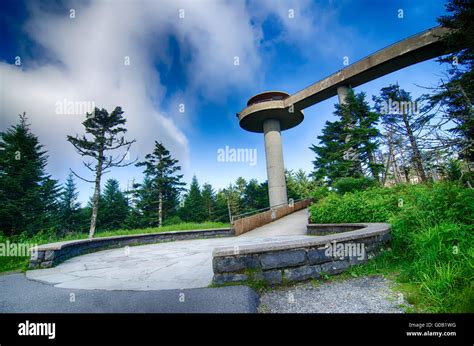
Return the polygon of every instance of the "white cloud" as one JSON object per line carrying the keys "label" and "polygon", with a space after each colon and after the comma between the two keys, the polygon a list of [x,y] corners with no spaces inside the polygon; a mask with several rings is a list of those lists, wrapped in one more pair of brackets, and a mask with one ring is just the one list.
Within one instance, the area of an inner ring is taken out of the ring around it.
{"label": "white cloud", "polygon": [[[340,7],[345,5],[340,1],[326,1],[316,3],[310,0],[282,0],[278,1],[268,0],[259,0],[261,1],[251,2],[251,11],[257,20],[262,23],[271,16],[276,18],[282,29],[280,35],[268,41],[264,42],[265,46],[270,47],[275,43],[280,42],[284,42],[295,47],[305,57],[312,62],[337,56],[353,54],[353,39],[356,34],[356,30],[346,23],[342,24],[339,17]],[[360,45],[360,37],[358,37]]]}
{"label": "white cloud", "polygon": [[[195,114],[194,110],[203,98],[209,103],[225,103],[228,96],[237,93],[248,93],[248,89],[264,90],[264,67],[274,62],[266,60],[266,50],[279,41],[292,42],[305,54],[319,60],[317,52],[332,54],[338,49],[333,38],[346,39],[352,34],[338,25],[336,12],[307,1],[169,1],[110,1],[70,2],[62,11],[49,9],[32,2],[25,28],[33,42],[41,47],[41,55],[22,56],[23,67],[0,61],[0,75],[2,80],[0,130],[17,122],[17,114],[26,110],[34,132],[48,151],[50,156],[48,170],[56,178],[65,179],[69,168],[84,173],[80,157],[66,141],[66,135],[83,132],[81,115],[55,115],[55,103],[65,99],[71,101],[90,101],[110,111],[119,104],[124,109],[128,130],[127,137],[138,139],[131,150],[131,157],[142,157],[152,149],[154,140],[162,140],[187,171],[191,172],[190,144],[186,135],[204,115]],[[168,40],[171,35],[177,40],[186,80],[185,88],[169,94],[155,65],[157,61],[169,67],[174,63],[168,49]],[[271,16],[277,16],[285,29],[272,41],[263,41],[262,25]],[[140,168],[118,170],[111,175],[119,178],[123,187],[133,175],[139,180]],[[163,108],[162,102],[166,94],[169,99],[167,103],[172,108],[182,101],[186,106],[186,113],[176,114],[174,110]],[[288,9],[295,9],[295,19],[288,18]],[[69,8],[74,8],[76,19],[69,18]],[[124,66],[125,56],[130,58],[130,66]],[[180,9],[184,10],[184,18],[179,17]],[[89,193],[82,193],[81,199],[86,199]],[[239,60],[239,66],[234,65],[236,56]]]}
{"label": "white cloud", "polygon": [[[81,171],[80,158],[66,140],[66,135],[83,132],[81,115],[55,115],[55,103],[65,99],[69,101],[89,101],[109,110],[120,104],[124,110],[127,119],[128,137],[138,139],[132,148],[131,157],[142,157],[151,150],[155,139],[161,140],[186,167],[188,163],[189,144],[186,135],[176,125],[174,120],[157,107],[163,98],[166,90],[154,65],[155,58],[171,64],[165,50],[167,35],[175,35],[179,40],[182,52],[190,57],[186,70],[188,85],[184,95],[189,98],[197,94],[211,98],[224,98],[234,89],[254,81],[259,63],[255,35],[244,3],[213,2],[204,4],[195,2],[118,2],[97,1],[88,4],[72,2],[68,8],[74,8],[76,17],[71,19],[68,11],[50,13],[43,7],[31,4],[30,17],[25,26],[32,40],[43,48],[44,56],[22,56],[23,66],[19,67],[0,61],[0,72],[2,80],[2,104],[0,126],[3,129],[17,122],[17,114],[26,110],[29,117],[33,132],[39,136],[41,142],[49,152],[49,170],[55,177],[64,178],[69,168]],[[185,9],[185,18],[180,20],[178,13],[179,8]],[[237,68],[233,64],[235,56],[239,56],[241,64]],[[124,66],[125,56],[130,58],[130,66]],[[195,100],[190,99],[188,104],[193,104]],[[49,61],[43,57],[52,57]]]}

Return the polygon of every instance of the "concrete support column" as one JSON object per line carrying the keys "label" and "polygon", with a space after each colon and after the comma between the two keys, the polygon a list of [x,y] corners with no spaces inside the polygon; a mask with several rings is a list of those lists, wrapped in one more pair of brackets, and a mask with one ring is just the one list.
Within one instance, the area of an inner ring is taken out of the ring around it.
{"label": "concrete support column", "polygon": [[268,181],[269,199],[270,207],[287,203],[287,197],[286,182],[284,172],[284,166],[280,128],[280,122],[276,119],[266,119],[263,124],[265,146],[267,173]]}
{"label": "concrete support column", "polygon": [[346,102],[346,98],[348,94],[349,90],[349,87],[344,85],[337,87],[337,92],[339,104],[345,104]]}

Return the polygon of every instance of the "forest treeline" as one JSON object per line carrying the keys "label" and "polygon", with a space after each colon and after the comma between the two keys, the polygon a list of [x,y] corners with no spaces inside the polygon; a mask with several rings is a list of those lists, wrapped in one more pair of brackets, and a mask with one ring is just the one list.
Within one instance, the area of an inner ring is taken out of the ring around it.
{"label": "forest treeline", "polygon": [[[114,177],[106,180],[97,200],[96,225],[99,230],[129,229],[157,227],[185,222],[199,222],[212,221],[228,223],[232,215],[254,211],[268,207],[268,191],[267,182],[259,183],[256,179],[246,180],[241,177],[223,189],[216,191],[209,182],[200,185],[195,175],[187,188],[183,180],[179,164],[161,142],[156,141],[153,152],[146,155],[143,161],[132,163],[144,169],[142,182],[133,184],[123,191]],[[64,235],[73,232],[89,232],[92,218],[94,214],[94,194],[86,205],[82,206],[78,200],[79,192],[76,186],[76,179],[83,179],[95,184],[94,180],[88,180],[71,171],[65,183],[61,186],[58,181],[47,174],[46,168],[48,156],[37,136],[32,133],[25,114],[20,114],[18,123],[0,134],[0,158],[2,170],[0,177],[1,194],[3,203],[0,207],[0,229],[6,237],[25,233],[32,235],[40,231],[52,232],[58,235]],[[296,200],[310,195],[312,180],[301,170],[296,172],[286,171],[290,197]],[[103,124],[90,131],[95,133],[106,132],[100,130],[114,122],[109,120],[119,115],[122,119],[122,110],[118,107],[109,115],[106,110],[96,109],[94,113],[88,114],[84,123],[89,124],[94,114],[101,114]],[[112,167],[113,158],[103,155],[103,163],[100,178],[105,170]],[[89,156],[93,156],[94,143],[90,141],[83,145],[82,154],[88,149]],[[130,142],[116,138],[109,140],[110,146],[125,143],[129,149]],[[98,164],[93,165],[85,160],[84,164],[97,176]],[[114,133],[115,128],[111,127],[108,132]],[[85,136],[69,137],[83,139]]]}

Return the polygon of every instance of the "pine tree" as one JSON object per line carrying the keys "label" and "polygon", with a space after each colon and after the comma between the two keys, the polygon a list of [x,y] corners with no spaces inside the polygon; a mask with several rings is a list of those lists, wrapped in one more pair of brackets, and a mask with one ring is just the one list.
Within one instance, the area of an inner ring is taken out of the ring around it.
{"label": "pine tree", "polygon": [[145,156],[145,161],[137,163],[136,166],[145,166],[144,174],[149,180],[150,188],[153,192],[154,198],[153,204],[157,206],[156,215],[158,228],[162,225],[164,220],[168,217],[176,214],[179,194],[185,184],[181,180],[183,175],[177,173],[182,169],[178,164],[178,160],[174,159],[162,143],[155,141],[155,147],[153,152]]}
{"label": "pine tree", "polygon": [[252,211],[266,208],[269,206],[268,197],[268,190],[266,182],[260,185],[256,179],[251,179],[247,184],[245,190],[243,203],[246,207],[245,211]]}
{"label": "pine tree", "polygon": [[474,65],[474,2],[470,0],[450,0],[446,5],[448,15],[441,16],[437,21],[444,27],[451,29],[448,34],[443,37],[443,41],[449,54],[437,60],[442,63],[450,64],[447,81],[442,80],[440,85],[430,98],[432,108],[445,113],[445,117],[454,125],[449,130],[453,137],[444,139],[447,143],[460,153],[460,157],[470,163],[474,162],[474,73],[473,69]]}
{"label": "pine tree", "polygon": [[230,183],[228,187],[222,190],[226,197],[227,202],[229,211],[230,211],[231,216],[239,215],[240,214],[245,212],[245,211],[242,207],[241,194],[237,188],[234,184]]}
{"label": "pine tree", "polygon": [[231,222],[229,211],[228,197],[224,190],[219,190],[216,195],[216,210],[215,214],[214,221],[219,222]]}
{"label": "pine tree", "polygon": [[60,217],[60,227],[62,232],[76,232],[80,230],[81,223],[80,216],[80,204],[77,200],[79,193],[76,188],[76,185],[74,181],[73,175],[71,172],[68,177],[60,198],[60,209],[59,213]]}
{"label": "pine tree", "polygon": [[[94,173],[95,180],[93,181],[82,178],[73,172],[76,176],[83,180],[94,184],[94,192],[92,200],[92,213],[89,234],[89,238],[93,238],[95,232],[97,219],[100,196],[101,179],[108,169],[115,167],[123,167],[131,164],[135,162],[123,163],[128,156],[129,150],[135,140],[128,141],[122,136],[127,130],[123,127],[126,122],[121,107],[116,107],[110,114],[104,109],[95,108],[94,113],[86,113],[86,119],[82,123],[85,128],[86,135],[79,137],[77,134],[75,137],[67,136],[67,140],[72,144],[80,155],[90,157],[96,162],[83,162],[84,166]],[[107,155],[107,152],[116,150],[121,148],[126,148],[125,154],[115,157],[111,155]],[[87,134],[91,138],[86,138]]]}
{"label": "pine tree", "polygon": [[40,219],[42,219],[42,228],[50,231],[55,232],[60,228],[60,204],[61,188],[57,180],[53,179],[48,174],[45,178],[42,183],[40,192],[41,196],[42,202],[43,207]]}
{"label": "pine tree", "polygon": [[247,184],[246,180],[242,177],[238,177],[236,180],[234,187],[235,192],[237,195],[237,201],[239,212],[245,212],[247,211],[247,207],[244,200],[245,196],[245,191]]}
{"label": "pine tree", "polygon": [[363,163],[367,166],[371,176],[377,181],[379,180],[379,176],[383,167],[384,166],[376,162],[375,153],[379,146],[378,138],[380,137],[380,133],[376,126],[379,120],[379,114],[372,112],[363,92],[356,94],[351,90],[348,95],[347,100],[347,106],[351,111],[352,117],[354,118],[356,126],[352,129],[351,137],[353,141],[359,149],[359,157]]}
{"label": "pine tree", "polygon": [[44,173],[47,162],[46,153],[35,135],[31,133],[25,112],[19,116],[19,123],[0,133],[0,201],[0,231],[9,236],[19,234],[23,232],[30,234],[52,227],[54,222],[53,217],[55,209],[55,193],[57,193],[57,183]]}
{"label": "pine tree", "polygon": [[134,202],[126,221],[127,228],[131,228],[154,227],[158,226],[156,193],[154,191],[154,184],[150,177],[146,176],[141,184],[133,184],[133,188],[130,192],[131,198]]}
{"label": "pine tree", "polygon": [[99,229],[108,230],[123,228],[129,211],[127,200],[124,194],[120,189],[118,180],[112,179],[108,179],[106,182],[103,193],[100,200],[99,207],[100,212],[97,223]]}
{"label": "pine tree", "polygon": [[419,146],[419,142],[415,134],[419,132],[427,121],[417,105],[419,104],[419,100],[413,101],[409,93],[402,89],[397,85],[391,85],[388,87],[382,88],[379,97],[373,97],[376,103],[375,108],[380,112],[383,126],[389,131],[391,135],[398,135],[400,139],[399,146],[404,146],[404,138],[408,141],[411,154],[411,160],[416,171],[421,181],[424,182],[428,179],[425,170],[422,158],[422,153]]}
{"label": "pine tree", "polygon": [[317,137],[320,141],[319,145],[313,145],[309,148],[315,153],[316,157],[315,161],[313,161],[314,169],[313,175],[316,180],[325,181],[327,180],[330,185],[339,178],[350,176],[350,167],[352,166],[352,162],[346,159],[344,155],[347,148],[346,139],[348,133],[341,121],[337,121],[331,122],[327,121],[321,135]]}
{"label": "pine tree", "polygon": [[286,178],[287,191],[288,199],[292,199],[295,200],[299,199],[299,196],[296,179],[295,179],[293,170],[289,170],[285,169],[285,180]]}
{"label": "pine tree", "polygon": [[202,222],[206,220],[206,212],[202,195],[200,187],[196,176],[193,176],[188,193],[186,195],[184,201],[184,206],[180,210],[182,220],[190,222]]}
{"label": "pine tree", "polygon": [[315,170],[312,175],[319,181],[328,181],[331,185],[338,179],[345,177],[363,177],[365,173],[364,168],[368,169],[373,178],[378,180],[381,167],[376,161],[375,154],[379,144],[377,139],[380,135],[376,127],[378,119],[378,115],[370,110],[369,106],[365,99],[365,94],[361,93],[355,94],[352,88],[345,99],[345,103],[336,105],[334,115],[340,118],[336,121],[332,122],[326,122],[321,135],[317,137],[320,141],[319,145],[313,145],[309,148],[316,153],[316,160],[313,162]]}
{"label": "pine tree", "polygon": [[204,208],[206,212],[206,220],[210,221],[214,220],[215,216],[216,208],[216,195],[211,185],[207,183],[206,182],[203,186],[202,191],[202,196]]}
{"label": "pine tree", "polygon": [[306,173],[306,172],[301,169],[299,169],[295,174],[296,190],[298,197],[298,199],[307,198],[310,196],[315,186],[315,184]]}

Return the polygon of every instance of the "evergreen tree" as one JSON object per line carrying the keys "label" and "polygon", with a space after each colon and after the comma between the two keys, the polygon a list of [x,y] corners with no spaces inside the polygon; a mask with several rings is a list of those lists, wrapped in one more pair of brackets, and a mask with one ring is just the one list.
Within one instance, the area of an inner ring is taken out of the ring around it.
{"label": "evergreen tree", "polygon": [[59,210],[60,220],[60,227],[62,232],[76,232],[80,230],[81,223],[80,216],[80,204],[77,200],[79,194],[76,189],[76,185],[74,181],[73,175],[71,172],[68,177],[60,198],[60,206]]}
{"label": "evergreen tree", "polygon": [[420,100],[418,99],[413,101],[409,93],[402,89],[397,85],[391,85],[388,87],[382,88],[379,97],[374,97],[375,105],[376,110],[381,113],[382,124],[392,135],[398,135],[401,141],[400,145],[403,146],[404,139],[407,140],[409,149],[411,154],[411,160],[416,171],[421,181],[423,182],[427,181],[427,175],[424,167],[421,149],[420,151],[419,141],[416,137],[416,133],[420,132],[429,119],[425,115],[419,108]]}
{"label": "evergreen tree", "polygon": [[354,94],[353,89],[348,94],[346,107],[350,110],[352,117],[355,121],[356,126],[351,130],[351,139],[359,150],[358,154],[361,161],[367,166],[371,176],[377,181],[379,180],[379,176],[383,167],[384,166],[376,162],[375,153],[379,146],[378,138],[380,137],[380,133],[376,126],[379,120],[379,115],[376,113],[371,111],[368,103],[365,99],[365,93]]}
{"label": "evergreen tree", "polygon": [[269,198],[268,181],[259,184],[259,192],[257,196],[258,196],[256,204],[258,208],[259,209],[268,208],[270,204],[269,202]]}
{"label": "evergreen tree", "polygon": [[236,207],[239,211],[239,213],[242,213],[248,211],[248,207],[245,203],[245,192],[247,184],[247,181],[242,177],[238,177],[233,188],[233,190],[236,195],[236,202],[237,206]]}
{"label": "evergreen tree", "polygon": [[215,214],[214,221],[219,222],[231,222],[230,218],[229,211],[228,197],[224,190],[219,190],[216,195],[216,210]]}
{"label": "evergreen tree", "polygon": [[202,196],[205,212],[206,210],[206,220],[210,221],[214,220],[215,216],[216,208],[216,195],[211,185],[207,183],[206,182],[203,186],[202,191]]}
{"label": "evergreen tree", "polygon": [[294,172],[290,170],[285,171],[286,178],[287,182],[288,196],[289,198],[293,198],[295,200],[309,197],[314,188],[315,184],[302,169],[297,170],[299,171]]}
{"label": "evergreen tree", "polygon": [[[89,234],[89,238],[93,238],[95,232],[100,198],[101,179],[108,169],[115,167],[123,167],[132,164],[133,162],[122,164],[128,155],[129,150],[135,140],[128,141],[122,136],[127,130],[123,127],[127,121],[123,116],[123,112],[121,107],[116,107],[110,114],[104,109],[95,108],[94,113],[86,113],[86,119],[82,123],[85,128],[86,134],[81,137],[77,135],[75,137],[67,136],[67,140],[72,144],[80,155],[90,157],[97,163],[83,162],[84,166],[94,173],[95,180],[93,181],[82,178],[73,172],[76,176],[83,180],[94,184],[94,192],[92,200],[92,213]],[[125,153],[117,158],[107,154],[107,152],[116,150],[122,148],[126,148]],[[90,135],[88,139],[86,135]]]}
{"label": "evergreen tree", "polygon": [[246,207],[245,211],[252,211],[261,209],[269,207],[268,196],[268,190],[266,182],[260,185],[256,179],[252,179],[246,184],[243,203]]}
{"label": "evergreen tree", "polygon": [[184,206],[180,210],[181,215],[181,219],[188,222],[202,222],[206,220],[206,212],[204,204],[203,198],[199,184],[196,176],[193,176],[190,186],[189,190],[184,199]]}
{"label": "evergreen tree", "polygon": [[60,204],[61,188],[57,180],[51,178],[51,176],[46,176],[41,186],[41,196],[43,208],[41,215],[43,229],[49,230],[55,232],[60,228]]}
{"label": "evergreen tree", "polygon": [[441,16],[438,20],[442,26],[451,29],[448,34],[443,37],[443,41],[449,54],[439,59],[440,62],[450,64],[447,81],[442,80],[440,85],[431,97],[431,106],[438,111],[444,112],[452,127],[449,130],[453,137],[444,139],[447,143],[460,153],[460,157],[470,163],[474,162],[474,73],[473,69],[474,63],[474,2],[470,0],[450,0],[446,6],[448,15]]}
{"label": "evergreen tree", "polygon": [[140,184],[134,184],[133,188],[130,192],[133,203],[131,210],[126,220],[126,224],[128,228],[154,227],[158,226],[156,194],[154,190],[154,184],[151,178],[145,175],[143,182]]}
{"label": "evergreen tree", "polygon": [[313,175],[317,180],[326,181],[330,184],[341,177],[345,177],[350,175],[349,170],[352,164],[351,160],[346,160],[344,155],[347,147],[346,142],[347,131],[341,121],[331,122],[327,121],[321,135],[317,137],[320,142],[318,146],[313,144],[310,148],[315,154],[317,158],[313,161],[314,169]]}
{"label": "evergreen tree", "polygon": [[99,229],[108,230],[118,229],[124,227],[125,221],[127,217],[129,208],[128,207],[127,199],[124,194],[120,189],[118,180],[112,179],[108,179],[106,182],[103,193],[100,200],[99,207],[100,212],[97,223]]}
{"label": "evergreen tree", "polygon": [[299,194],[297,190],[297,184],[296,180],[294,176],[294,172],[291,170],[286,170],[285,168],[285,176],[287,188],[287,191],[288,199],[292,199],[295,200],[299,199]]}
{"label": "evergreen tree", "polygon": [[0,133],[0,201],[0,230],[8,236],[16,235],[26,231],[29,235],[54,226],[54,216],[56,204],[57,182],[44,173],[47,162],[46,153],[35,135],[31,133],[25,112],[22,113],[18,124]]}
{"label": "evergreen tree", "polygon": [[336,180],[343,177],[360,177],[364,175],[364,167],[367,167],[373,177],[378,179],[381,167],[376,161],[375,156],[375,152],[379,144],[376,140],[380,135],[376,127],[378,116],[376,113],[370,111],[370,107],[366,101],[364,93],[355,94],[353,90],[350,90],[345,100],[345,104],[336,105],[334,115],[340,119],[333,122],[327,122],[322,131],[322,135],[317,137],[320,141],[319,145],[313,145],[309,148],[316,154],[316,160],[313,162],[315,170],[312,175],[318,180],[326,180],[331,184]]}
{"label": "evergreen tree", "polygon": [[180,191],[185,183],[181,182],[183,175],[177,173],[182,169],[178,164],[178,160],[174,159],[162,143],[155,141],[155,147],[153,152],[145,156],[145,161],[137,163],[136,165],[145,167],[145,175],[149,180],[149,186],[154,196],[152,203],[157,207],[156,214],[157,224],[159,228],[165,219],[169,216],[175,215],[177,211],[178,199]]}
{"label": "evergreen tree", "polygon": [[230,183],[228,187],[224,189],[223,190],[223,191],[227,198],[228,204],[229,209],[232,216],[238,215],[245,212],[245,211],[242,207],[241,193],[240,191],[234,184]]}

